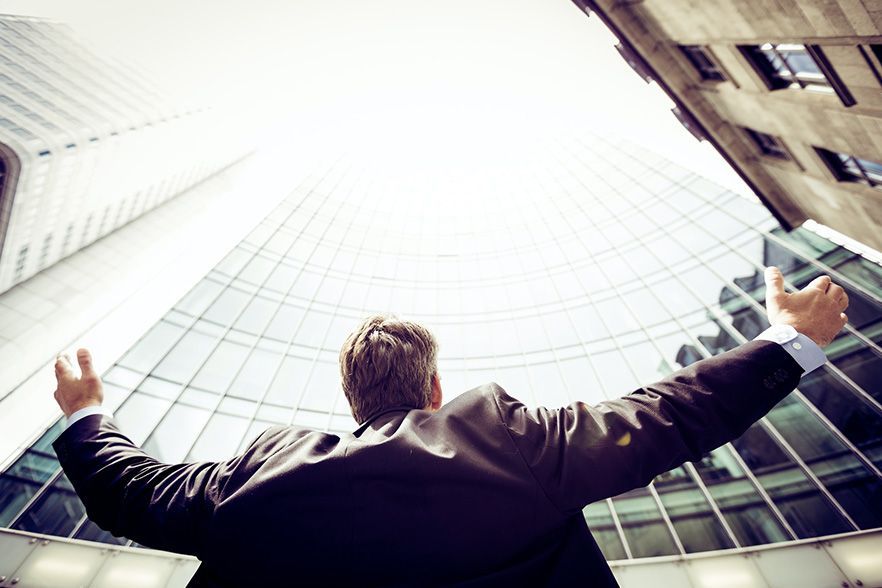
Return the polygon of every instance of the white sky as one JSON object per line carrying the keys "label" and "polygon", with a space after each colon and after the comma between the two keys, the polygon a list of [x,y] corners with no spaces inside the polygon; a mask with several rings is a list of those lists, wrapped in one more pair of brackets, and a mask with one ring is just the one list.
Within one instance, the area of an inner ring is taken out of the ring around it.
{"label": "white sky", "polygon": [[356,141],[419,152],[421,147],[453,149],[462,144],[493,146],[494,141],[510,142],[530,136],[530,131],[573,133],[582,128],[613,129],[739,192],[749,191],[709,145],[696,142],[669,113],[672,104],[655,84],[646,85],[613,50],[615,39],[595,16],[589,19],[570,0],[377,0],[357,2],[338,0],[203,0],[0,0],[0,12],[54,17],[71,25],[83,40],[105,53],[139,65],[174,93],[237,104],[245,116],[270,123],[274,134],[289,139],[346,143]]}

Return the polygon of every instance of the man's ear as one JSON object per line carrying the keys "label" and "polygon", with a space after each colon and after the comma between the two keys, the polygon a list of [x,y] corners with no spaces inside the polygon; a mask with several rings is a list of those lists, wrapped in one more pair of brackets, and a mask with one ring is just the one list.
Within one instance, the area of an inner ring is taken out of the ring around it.
{"label": "man's ear", "polygon": [[436,372],[432,378],[432,390],[429,410],[436,411],[441,407],[442,401],[442,392],[440,380],[440,375]]}

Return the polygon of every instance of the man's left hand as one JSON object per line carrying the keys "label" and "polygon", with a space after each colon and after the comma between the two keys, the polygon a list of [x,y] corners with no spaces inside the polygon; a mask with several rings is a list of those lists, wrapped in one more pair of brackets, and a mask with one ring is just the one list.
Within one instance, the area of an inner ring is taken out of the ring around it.
{"label": "man's left hand", "polygon": [[81,374],[78,378],[75,373],[70,358],[66,355],[58,356],[55,365],[55,373],[57,381],[57,387],[54,396],[66,417],[83,408],[90,406],[100,406],[103,401],[103,387],[100,378],[93,368],[91,355],[87,349],[79,349],[76,354]]}

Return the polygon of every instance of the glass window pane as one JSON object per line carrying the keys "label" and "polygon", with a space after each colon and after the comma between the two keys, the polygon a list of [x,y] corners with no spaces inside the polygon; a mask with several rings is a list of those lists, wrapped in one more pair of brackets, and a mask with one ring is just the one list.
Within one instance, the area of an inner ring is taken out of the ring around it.
{"label": "glass window pane", "polygon": [[188,461],[218,461],[232,457],[241,442],[250,422],[248,418],[223,414],[214,413],[197,441],[192,448],[188,457]]}
{"label": "glass window pane", "polygon": [[210,412],[204,409],[176,403],[169,411],[147,440],[143,446],[144,451],[158,460],[167,463],[173,463],[182,461],[190,449],[193,442],[199,434],[209,417]]}
{"label": "glass window pane", "polygon": [[213,303],[209,309],[204,313],[204,318],[218,324],[226,326],[231,326],[251,299],[251,295],[236,288],[228,287]]}
{"label": "glass window pane", "polygon": [[119,360],[118,364],[147,374],[169,350],[184,332],[183,328],[161,320]]}
{"label": "glass window pane", "polygon": [[590,361],[587,357],[581,356],[560,361],[558,365],[568,391],[569,398],[591,404],[595,404],[605,399],[604,392],[595,375]]}
{"label": "glass window pane", "polygon": [[305,392],[299,404],[301,409],[325,413],[331,412],[337,393],[341,386],[338,365],[319,361],[315,364]]}
{"label": "glass window pane", "polygon": [[141,392],[135,392],[124,402],[120,409],[115,412],[115,420],[120,428],[136,445],[140,445],[153,429],[171,405],[170,400],[155,397]]}
{"label": "glass window pane", "polygon": [[13,528],[20,530],[63,536],[68,536],[85,513],[85,509],[66,476],[62,474],[58,480],[39,498],[28,509],[16,523]]}
{"label": "glass window pane", "polygon": [[605,388],[607,398],[612,399],[626,395],[637,389],[639,384],[618,349],[606,352],[593,354],[591,358],[599,380]]}
{"label": "glass window pane", "polygon": [[224,393],[229,387],[233,379],[241,368],[249,352],[249,348],[244,345],[227,341],[221,341],[214,350],[199,372],[192,381],[192,386],[218,393]]}
{"label": "glass window pane", "polygon": [[264,332],[264,336],[286,342],[291,340],[298,328],[306,312],[303,308],[284,303],[279,309],[269,325]]}
{"label": "glass window pane", "polygon": [[223,285],[210,279],[203,279],[186,295],[175,306],[176,309],[192,316],[200,316],[217,297],[223,288]]}
{"label": "glass window pane", "polygon": [[152,374],[174,382],[185,383],[189,381],[214,349],[216,338],[190,329],[154,370]]}
{"label": "glass window pane", "polygon": [[255,255],[244,268],[239,275],[239,278],[256,285],[262,284],[269,274],[274,268],[277,262],[260,255]]}
{"label": "glass window pane", "polygon": [[724,446],[710,453],[694,464],[699,474],[739,542],[743,546],[755,545],[783,541],[790,538],[783,526],[746,476],[728,447]]}
{"label": "glass window pane", "polygon": [[54,454],[48,454],[30,449],[23,454],[9,469],[0,476],[0,526],[7,526],[27,502],[60,467]]}
{"label": "glass window pane", "polygon": [[297,400],[303,392],[311,370],[312,360],[287,355],[283,360],[266,396],[264,402],[285,406],[294,407]]}
{"label": "glass window pane", "polygon": [[[296,340],[297,344],[306,346],[317,347],[321,346],[325,338],[326,333],[330,325],[331,316],[322,312],[312,311],[305,315],[301,325],[297,332]],[[335,342],[334,345],[338,345],[343,342]]]}
{"label": "glass window pane", "polygon": [[798,536],[802,538],[819,536],[849,531],[851,527],[814,485],[758,423],[749,428],[747,432],[732,443],[739,455],[751,469],[764,489],[771,497]]}
{"label": "glass window pane", "polygon": [[882,356],[852,335],[845,335],[839,337],[824,350],[830,361],[873,398],[882,403]]}
{"label": "glass window pane", "polygon": [[654,500],[645,487],[631,491],[613,499],[614,505],[632,554],[634,558],[649,557],[674,554],[678,551]]}
{"label": "glass window pane", "polygon": [[77,539],[120,545],[127,543],[127,539],[113,536],[112,534],[99,528],[95,523],[88,519],[86,520],[74,536]]}
{"label": "glass window pane", "polygon": [[256,347],[250,355],[227,393],[232,395],[253,400],[257,400],[264,396],[282,359],[282,354],[268,351]]}
{"label": "glass window pane", "polygon": [[[537,401],[539,405],[551,408],[555,408],[568,405],[571,401],[560,375],[557,363],[528,364],[527,369],[530,375]],[[475,386],[490,380],[486,377],[474,379]]]}
{"label": "glass window pane", "polygon": [[656,477],[655,484],[660,499],[684,548],[687,553],[735,547],[733,543],[697,485],[682,466]]}
{"label": "glass window pane", "polygon": [[246,332],[259,335],[263,332],[267,325],[273,317],[281,303],[269,300],[260,296],[257,296],[253,298],[234,324],[234,328]]}
{"label": "glass window pane", "polygon": [[837,437],[801,402],[792,396],[788,396],[768,414],[768,418],[786,440],[862,529],[882,526],[882,510],[877,506],[882,504],[882,482],[861,463]]}
{"label": "glass window pane", "polygon": [[614,560],[626,559],[626,554],[606,501],[601,501],[586,506],[583,510],[583,514],[594,538],[597,542],[604,556],[607,561]]}
{"label": "glass window pane", "polygon": [[799,384],[799,390],[856,446],[873,462],[882,468],[882,414],[874,407],[854,393],[847,385],[825,368],[821,368],[803,377]]}

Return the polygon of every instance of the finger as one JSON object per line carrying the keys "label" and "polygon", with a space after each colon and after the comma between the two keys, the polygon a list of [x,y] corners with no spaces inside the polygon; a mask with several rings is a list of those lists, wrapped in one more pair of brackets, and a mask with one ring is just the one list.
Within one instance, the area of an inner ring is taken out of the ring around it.
{"label": "finger", "polygon": [[767,300],[775,299],[775,300],[779,299],[785,295],[783,275],[778,267],[770,266],[764,270],[764,277],[767,290]]}
{"label": "finger", "polygon": [[83,377],[90,377],[95,375],[90,352],[85,347],[77,350],[77,359],[80,367],[81,373]]}
{"label": "finger", "polygon": [[826,292],[832,282],[831,278],[827,275],[823,275],[816,278],[810,282],[806,288],[813,288],[818,289],[823,292]]}
{"label": "finger", "polygon": [[845,294],[845,290],[837,284],[831,283],[827,291],[827,295],[833,299],[838,301],[841,296]]}
{"label": "finger", "polygon": [[73,371],[70,362],[69,358],[66,354],[57,356],[55,364],[55,371],[57,377],[73,377]]}
{"label": "finger", "polygon": [[840,309],[844,311],[848,307],[849,303],[849,298],[847,293],[843,292],[842,296],[840,297],[838,301],[840,306]]}
{"label": "finger", "polygon": [[840,320],[842,323],[842,327],[843,327],[847,324],[848,320],[848,316],[844,313],[841,313],[840,316]]}

